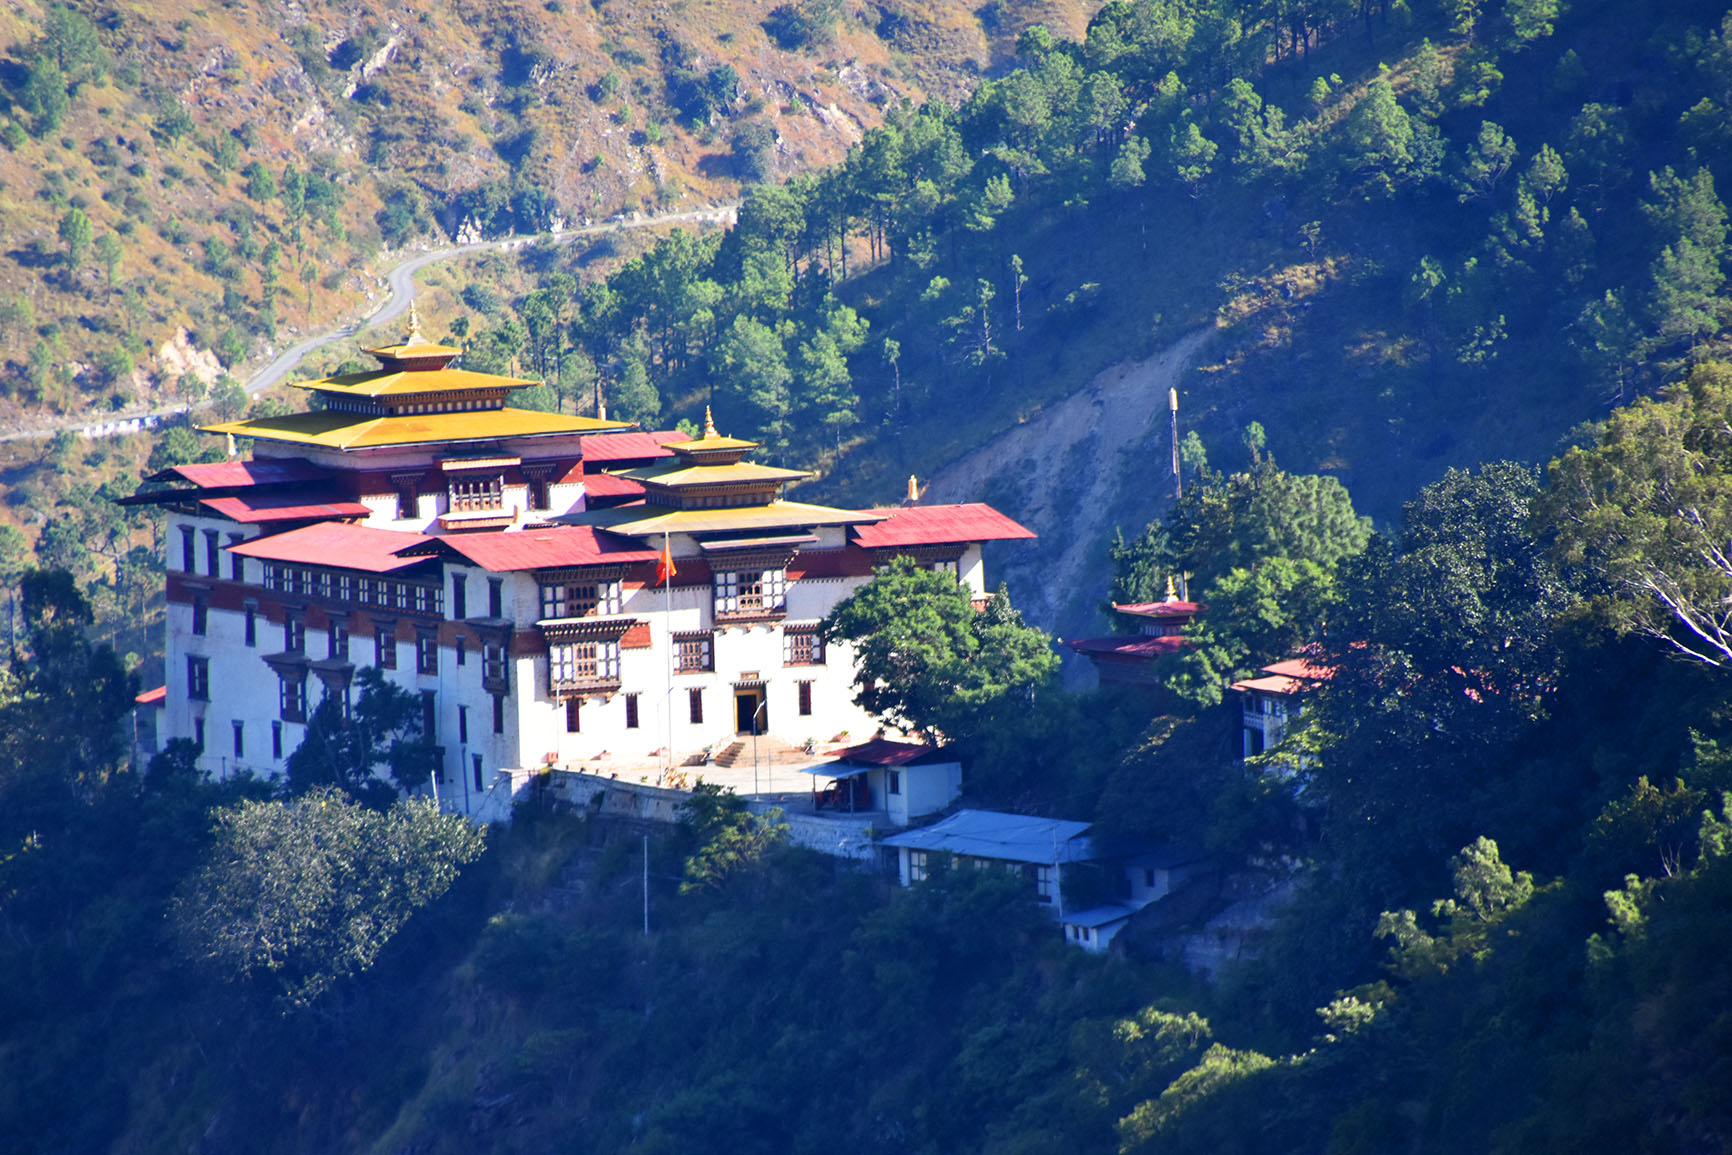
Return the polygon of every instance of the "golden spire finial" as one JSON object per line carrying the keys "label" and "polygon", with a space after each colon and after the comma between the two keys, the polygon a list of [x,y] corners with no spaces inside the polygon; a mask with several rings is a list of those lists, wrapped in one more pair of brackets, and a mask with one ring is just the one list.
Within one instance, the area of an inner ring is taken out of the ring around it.
{"label": "golden spire finial", "polygon": [[421,329],[417,306],[412,300],[409,307],[410,319],[409,332],[403,344],[407,345],[413,345],[425,343],[425,337]]}
{"label": "golden spire finial", "polygon": [[710,406],[706,406],[705,421],[703,435],[703,439],[710,440],[720,438],[714,423]]}
{"label": "golden spire finial", "polygon": [[1166,581],[1166,589],[1165,602],[1176,602],[1178,599],[1173,576],[1169,574]]}
{"label": "golden spire finial", "polygon": [[915,474],[910,474],[907,482],[906,499],[906,504],[911,505],[917,503],[920,491]]}

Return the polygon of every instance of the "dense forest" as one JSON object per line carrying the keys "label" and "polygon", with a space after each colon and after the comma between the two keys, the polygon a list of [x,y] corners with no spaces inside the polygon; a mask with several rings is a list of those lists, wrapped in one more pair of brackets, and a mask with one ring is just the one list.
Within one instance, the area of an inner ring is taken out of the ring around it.
{"label": "dense forest", "polygon": [[[11,1150],[1183,1151],[1726,1150],[1732,981],[1724,955],[1732,871],[1732,625],[1728,621],[1732,376],[1724,346],[1732,23],[1710,5],[1467,0],[1260,4],[1119,0],[1068,37],[1014,4],[988,5],[1003,54],[957,102],[890,102],[838,165],[752,175],[734,229],[668,236],[640,252],[539,247],[429,279],[426,307],[479,369],[515,367],[548,383],[522,401],[671,423],[706,404],[838,498],[886,498],[889,480],[948,460],[1120,364],[1211,326],[1213,343],[1185,378],[1184,497],[1146,460],[1076,462],[1121,475],[1095,587],[1067,592],[1085,619],[1097,600],[1156,597],[1175,576],[1207,605],[1155,698],[1062,689],[1047,639],[1002,597],[976,618],[902,571],[827,627],[865,643],[892,626],[881,606],[920,599],[946,627],[884,648],[899,689],[872,706],[962,747],[973,803],[1096,821],[1103,838],[1157,839],[1208,853],[1215,881],[1098,959],[1066,946],[1018,891],[986,872],[944,871],[912,891],[788,846],[775,824],[703,792],[678,831],[642,843],[599,821],[535,807],[484,836],[363,782],[413,750],[413,729],[382,699],[364,741],[339,718],[283,784],[197,782],[181,749],[128,765],[130,697],[150,676],[153,530],[111,505],[144,471],[211,450],[182,425],[149,442],[54,438],[13,461],[0,557],[11,621],[0,705],[0,1137]],[[257,275],[324,231],[459,229],[448,203],[403,216],[369,192],[290,220],[297,176],[260,163],[247,226],[210,214],[174,243],[258,313]],[[120,32],[78,6],[22,35],[5,79],[10,156],[53,145],[48,119],[103,91]],[[1284,748],[1244,762],[1230,680],[1299,651],[1335,671]],[[1,296],[11,386],[34,405],[101,401],[97,377],[57,372],[71,327],[23,295]],[[100,209],[65,198],[31,264],[45,291],[106,301],[103,325],[126,322],[125,283],[95,274]],[[1236,895],[1288,895],[1268,933],[1213,982],[1186,972],[1174,945]],[[796,57],[825,20],[853,36],[867,13],[809,1],[776,9],[762,32]],[[1044,554],[1010,569],[1017,602],[1038,582]],[[1015,460],[986,497],[1018,513]],[[222,386],[209,406],[283,405]],[[691,65],[691,100],[727,87]],[[913,6],[869,17],[889,36]],[[515,116],[539,116],[530,80]]]}

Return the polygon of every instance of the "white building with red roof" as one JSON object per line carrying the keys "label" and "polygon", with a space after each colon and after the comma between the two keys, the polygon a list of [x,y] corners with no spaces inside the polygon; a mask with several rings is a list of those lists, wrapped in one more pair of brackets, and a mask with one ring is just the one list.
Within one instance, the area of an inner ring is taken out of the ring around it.
{"label": "white building with red roof", "polygon": [[172,467],[130,502],[167,511],[167,673],[161,739],[188,738],[202,746],[199,764],[209,774],[281,774],[321,696],[350,694],[356,670],[371,665],[421,700],[423,729],[436,747],[441,801],[473,814],[499,783],[551,764],[652,776],[754,735],[791,746],[874,730],[876,722],[853,703],[853,655],[818,638],[819,621],[891,556],[910,555],[985,595],[981,543],[1034,535],[983,504],[852,510],[787,501],[781,491],[809,474],[747,462],[756,443],[720,436],[707,417],[703,436],[627,431],[619,423],[510,409],[505,397],[523,382],[450,368],[459,350],[424,342],[415,323],[403,344],[372,350],[380,369],[299,384],[323,398],[322,410],[211,426],[207,431],[251,440],[253,459]]}
{"label": "white building with red roof", "polygon": [[1235,682],[1229,687],[1241,695],[1243,726],[1243,756],[1249,758],[1263,753],[1280,742],[1289,723],[1303,712],[1305,698],[1329,680],[1334,675],[1334,668],[1313,661],[1302,655],[1262,667],[1258,677]]}

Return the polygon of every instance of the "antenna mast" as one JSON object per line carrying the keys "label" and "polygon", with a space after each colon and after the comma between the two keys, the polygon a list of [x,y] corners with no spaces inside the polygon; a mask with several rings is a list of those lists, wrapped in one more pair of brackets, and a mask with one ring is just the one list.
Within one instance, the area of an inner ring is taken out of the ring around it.
{"label": "antenna mast", "polygon": [[1179,446],[1178,423],[1178,400],[1175,386],[1169,389],[1169,405],[1171,420],[1171,466],[1175,489],[1175,500],[1182,499],[1182,479]]}

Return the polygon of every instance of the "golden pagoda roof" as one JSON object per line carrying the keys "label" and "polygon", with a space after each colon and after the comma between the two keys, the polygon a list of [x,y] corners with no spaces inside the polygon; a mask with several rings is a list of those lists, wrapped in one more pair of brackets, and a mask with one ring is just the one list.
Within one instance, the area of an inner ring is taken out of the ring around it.
{"label": "golden pagoda roof", "polygon": [[443,345],[427,341],[422,333],[417,306],[411,300],[409,310],[410,324],[408,332],[402,342],[393,345],[365,348],[361,350],[382,360],[405,360],[431,358],[449,360],[462,352],[462,348]]}
{"label": "golden pagoda roof", "polygon": [[667,533],[687,534],[873,523],[884,519],[885,514],[776,500],[765,505],[713,509],[673,510],[658,506],[634,505],[593,511],[565,520],[605,528],[615,533],[636,537],[660,536]]}
{"label": "golden pagoda roof", "polygon": [[706,406],[703,435],[699,438],[665,443],[665,447],[677,453],[696,454],[714,453],[721,451],[738,451],[742,453],[746,450],[760,447],[761,443],[742,439],[720,436],[714,423],[711,408]]}
{"label": "golden pagoda roof", "polygon": [[784,482],[804,479],[812,476],[810,472],[742,462],[712,465],[706,465],[677,460],[615,472],[615,476],[668,488],[690,486],[744,483]]}
{"label": "golden pagoda roof", "polygon": [[425,341],[411,343],[405,342],[386,346],[362,347],[361,351],[380,358],[398,360],[437,357],[454,357],[463,351],[461,347],[454,347]]}
{"label": "golden pagoda roof", "polygon": [[257,439],[346,450],[445,442],[492,441],[508,438],[590,433],[629,428],[629,423],[508,408],[420,415],[374,416],[329,411],[309,412],[257,418],[200,427],[202,431]]}
{"label": "golden pagoda roof", "polygon": [[292,383],[292,387],[342,395],[374,397],[439,394],[493,389],[506,391],[536,385],[536,381],[450,368],[408,369],[382,367],[376,370]]}

